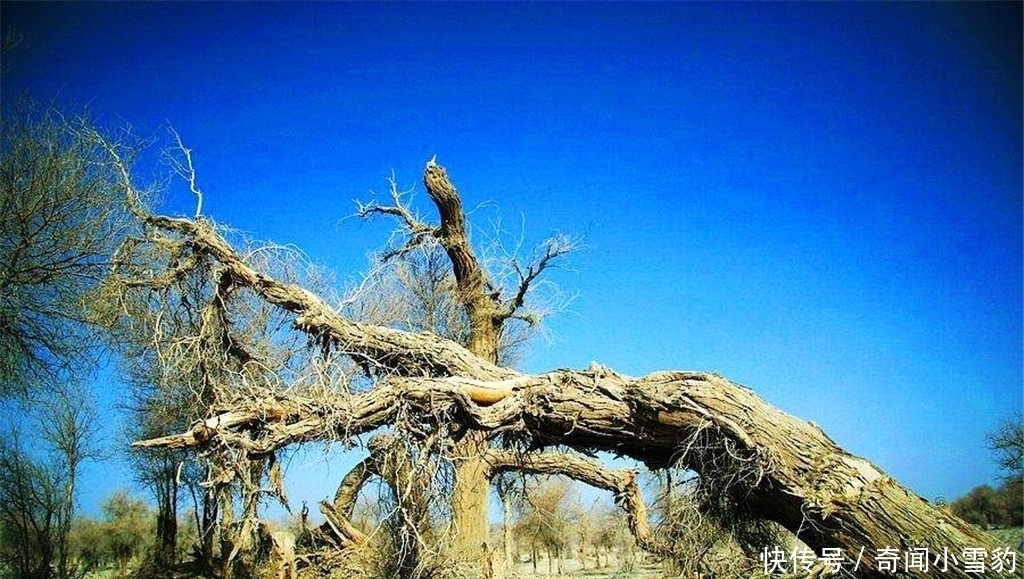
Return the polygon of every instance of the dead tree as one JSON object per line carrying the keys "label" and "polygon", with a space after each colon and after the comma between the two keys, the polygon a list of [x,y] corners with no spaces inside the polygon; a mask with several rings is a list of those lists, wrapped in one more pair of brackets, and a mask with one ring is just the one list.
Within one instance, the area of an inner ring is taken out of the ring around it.
{"label": "dead tree", "polygon": [[[532,324],[536,318],[524,309],[526,297],[536,279],[552,264],[575,248],[573,240],[563,236],[553,237],[543,244],[541,250],[529,264],[523,266],[514,260],[510,264],[515,273],[515,284],[505,292],[490,277],[487,270],[481,265],[471,244],[461,198],[447,176],[445,169],[432,160],[425,166],[423,181],[439,216],[439,224],[431,225],[420,220],[404,203],[393,180],[391,189],[393,205],[383,206],[375,203],[360,206],[360,216],[389,215],[398,219],[406,238],[402,246],[383,255],[386,260],[414,251],[427,244],[438,243],[447,255],[455,281],[455,298],[464,310],[468,328],[465,346],[474,355],[492,364],[498,363],[502,335],[510,320],[518,318]],[[492,466],[484,460],[492,446],[492,434],[482,430],[464,429],[454,438],[451,453],[455,470],[451,496],[455,547],[459,559],[478,561],[486,555],[480,547],[487,537],[489,522],[487,517],[490,481],[494,474]]]}
{"label": "dead tree", "polygon": [[[444,169],[432,161],[426,167],[424,181],[441,217],[436,227],[421,222],[401,204],[363,207],[365,212],[395,215],[406,227],[409,249],[428,238],[440,242],[449,257],[472,328],[468,348],[437,336],[352,321],[313,292],[256,268],[206,218],[174,218],[150,214],[134,201],[132,207],[150,235],[144,242],[174,249],[179,256],[146,280],[122,272],[122,288],[173,282],[183,269],[205,262],[217,275],[222,294],[244,292],[279,311],[319,354],[319,369],[350,359],[372,382],[368,388],[349,388],[335,374],[326,386],[310,389],[253,385],[261,354],[234,337],[229,299],[212,300],[221,352],[234,359],[236,385],[220,389],[206,410],[206,417],[185,431],[135,443],[144,448],[197,448],[222,457],[263,459],[293,445],[324,440],[350,441],[383,428],[396,428],[411,438],[426,442],[454,466],[453,510],[457,550],[463,558],[473,561],[486,533],[486,487],[492,477],[507,471],[562,474],[613,493],[640,547],[658,554],[669,550],[651,530],[635,471],[611,470],[588,456],[599,450],[635,459],[653,470],[682,466],[696,472],[706,490],[723,494],[750,514],[782,524],[816,552],[839,548],[848,559],[883,546],[903,550],[919,547],[959,554],[965,548],[996,548],[984,534],[912,493],[868,461],[845,452],[817,427],[770,406],[753,391],[712,373],[669,371],[633,378],[596,364],[586,369],[524,374],[496,365],[496,344],[503,322],[519,314],[532,280],[562,251],[555,245],[530,266],[518,270],[520,286],[504,297],[491,283],[469,245],[461,202]],[[374,474],[396,486],[409,477],[384,457],[393,444],[379,444],[342,482],[333,504],[322,504],[327,529],[341,549],[366,539],[349,519],[357,490]],[[860,577],[887,577],[871,556],[858,562]],[[243,470],[225,463],[221,481],[253,483]],[[130,201],[138,198],[125,169],[123,183]],[[962,568],[949,567],[946,577],[969,577]]]}

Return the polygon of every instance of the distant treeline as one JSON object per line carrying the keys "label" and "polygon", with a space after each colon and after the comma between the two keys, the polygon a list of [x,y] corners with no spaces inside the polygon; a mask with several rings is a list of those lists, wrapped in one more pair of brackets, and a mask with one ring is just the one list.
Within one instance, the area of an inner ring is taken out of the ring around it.
{"label": "distant treeline", "polygon": [[966,495],[952,502],[951,506],[954,512],[963,519],[984,529],[992,529],[1024,526],[1024,479],[1010,479],[997,488],[987,485],[977,486]]}

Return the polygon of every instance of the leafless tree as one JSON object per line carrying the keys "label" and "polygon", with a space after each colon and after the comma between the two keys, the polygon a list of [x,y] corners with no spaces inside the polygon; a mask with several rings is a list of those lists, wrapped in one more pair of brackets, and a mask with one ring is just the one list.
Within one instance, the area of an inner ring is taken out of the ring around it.
{"label": "leafless tree", "polygon": [[[107,150],[84,135],[83,130],[91,125],[86,117],[66,117],[53,108],[41,108],[26,99],[4,111],[0,171],[0,393],[4,406],[2,430],[8,439],[0,469],[0,491],[7,500],[0,525],[16,535],[18,576],[68,578],[75,574],[69,553],[71,525],[74,518],[77,483],[82,462],[98,456],[94,438],[98,420],[85,385],[95,369],[99,328],[92,321],[90,304],[109,267],[114,250],[132,222],[125,206],[118,173],[111,173]],[[30,446],[16,443],[27,438],[36,442]],[[129,158],[134,151],[126,146],[122,157]]]}
{"label": "leafless tree", "polygon": [[[63,382],[89,368],[94,353],[94,327],[88,323],[88,295],[107,273],[112,253],[130,223],[116,175],[102,168],[109,165],[103,148],[84,137],[80,129],[89,126],[87,118],[66,118],[53,108],[40,109],[28,100],[3,116],[0,173],[0,395],[28,396],[32,388]],[[135,153],[127,147],[121,154],[127,157]]]}
{"label": "leafless tree", "polygon": [[5,577],[14,577],[30,579],[47,579],[52,576],[52,567],[56,558],[61,493],[59,487],[60,480],[56,473],[50,472],[45,464],[32,458],[15,434],[5,433],[0,448],[0,542],[0,569]]}
{"label": "leafless tree", "polygon": [[[470,241],[470,232],[461,200],[442,167],[431,161],[425,174],[427,191],[439,214],[439,223],[431,224],[419,218],[406,203],[393,176],[390,180],[390,204],[370,203],[359,207],[360,216],[388,215],[397,219],[401,228],[395,246],[385,251],[381,258],[385,262],[398,259],[400,277],[414,298],[411,310],[419,313],[419,322],[412,329],[427,330],[466,346],[470,352],[494,364],[507,364],[514,359],[531,328],[535,328],[543,314],[529,303],[527,298],[545,271],[579,246],[579,240],[559,234],[544,242],[524,264],[520,262],[518,249],[509,252],[498,268],[489,269],[478,257]],[[490,481],[495,472],[482,458],[493,443],[485,433],[471,430],[455,435],[452,452],[455,471],[451,498],[454,519],[455,547],[462,559],[479,559],[487,556],[480,547],[489,527],[487,516]]]}
{"label": "leafless tree", "polygon": [[70,560],[70,534],[75,515],[75,503],[78,478],[84,461],[103,457],[97,445],[98,419],[94,406],[79,391],[71,390],[66,386],[57,389],[49,399],[39,429],[43,439],[48,443],[56,457],[53,464],[61,479],[59,509],[56,530],[56,544],[57,548],[56,571],[58,577],[64,578],[74,576]]}
{"label": "leafless tree", "polygon": [[[2,437],[5,441],[0,448],[0,559],[0,571],[8,571],[12,576],[27,579],[67,579],[78,576],[71,558],[71,530],[75,515],[76,486],[83,462],[99,457],[95,439],[97,423],[93,407],[75,391],[64,386],[45,399],[46,404],[31,408],[23,402],[9,402],[6,410],[11,411],[13,405],[24,418],[20,423],[6,425]],[[28,446],[21,441],[30,436],[35,442]]]}
{"label": "leafless tree", "polygon": [[1007,478],[1017,480],[1024,479],[1024,422],[1019,412],[1015,415],[1006,419],[992,432],[987,437],[988,447],[996,454],[997,462]]}
{"label": "leafless tree", "polygon": [[[365,446],[367,457],[343,478],[333,501],[320,504],[326,521],[315,539],[343,557],[373,538],[351,522],[359,491],[370,480],[382,480],[396,498],[409,551],[428,559],[437,551],[423,539],[429,532],[411,523],[421,492],[412,490],[407,464],[450,487],[446,510],[453,517],[451,575],[467,567],[474,577],[487,573],[482,545],[487,535],[487,490],[491,479],[503,472],[563,475],[613,493],[640,548],[667,555],[672,547],[653,531],[635,470],[612,470],[590,456],[601,450],[633,458],[654,471],[675,467],[694,470],[702,494],[721,498],[700,508],[723,508],[780,523],[816,551],[832,546],[854,554],[862,546],[914,543],[949,549],[995,545],[969,526],[912,494],[869,462],[846,453],[815,426],[772,408],[752,391],[711,373],[673,371],[632,378],[596,364],[586,369],[524,374],[499,365],[502,333],[513,319],[529,324],[528,294],[543,272],[574,246],[570,239],[558,237],[540,247],[531,259],[507,268],[512,284],[503,286],[474,251],[461,201],[444,168],[432,160],[424,169],[424,184],[438,214],[437,224],[420,219],[396,192],[389,203],[362,206],[363,215],[387,215],[397,219],[404,232],[384,258],[386,262],[433,245],[442,248],[451,268],[455,296],[467,324],[466,346],[435,334],[357,321],[345,313],[356,303],[336,300],[303,283],[301,277],[259,259],[267,252],[246,249],[198,211],[193,219],[155,215],[141,202],[129,168],[116,147],[107,146],[129,206],[145,233],[124,247],[107,286],[111,302],[132,313],[131,303],[147,303],[151,319],[167,318],[165,306],[136,297],[158,295],[188,280],[202,284],[201,297],[175,302],[202,322],[185,334],[151,341],[162,368],[171,373],[194,372],[193,388],[202,393],[202,418],[186,429],[136,443],[141,448],[200,449],[211,463],[207,485],[238,501],[222,505],[223,550],[227,562],[241,560],[254,541],[260,498],[270,495],[286,502],[276,455],[292,445],[334,439],[354,444],[375,432],[377,443]],[[861,566],[861,577],[885,576],[868,561]],[[384,431],[398,435],[394,445],[378,437]],[[423,576],[419,564],[406,574]]]}
{"label": "leafless tree", "polygon": [[570,525],[574,523],[573,516],[579,511],[575,508],[578,498],[574,494],[571,481],[561,477],[540,479],[528,487],[523,501],[517,515],[517,534],[522,542],[530,547],[532,563],[536,572],[539,551],[543,549],[547,558],[548,574],[561,573],[561,560],[571,541]]}

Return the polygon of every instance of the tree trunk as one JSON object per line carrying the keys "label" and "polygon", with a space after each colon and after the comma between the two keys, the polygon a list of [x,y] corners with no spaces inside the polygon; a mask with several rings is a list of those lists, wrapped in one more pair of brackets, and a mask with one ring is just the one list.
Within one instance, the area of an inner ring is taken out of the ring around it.
{"label": "tree trunk", "polygon": [[[193,446],[224,437],[239,445],[248,438],[251,451],[263,452],[322,435],[324,426],[312,417],[328,415],[335,406],[351,409],[345,421],[345,436],[355,436],[388,424],[392,417],[380,408],[403,408],[411,414],[457,416],[470,428],[485,431],[510,427],[529,434],[535,445],[560,445],[589,452],[605,451],[639,460],[654,470],[672,466],[692,468],[709,489],[728,494],[740,510],[780,523],[821,556],[825,548],[839,548],[848,560],[886,546],[904,550],[920,547],[957,554],[968,548],[997,548],[995,541],[948,512],[913,494],[867,461],[843,451],[818,428],[770,406],[750,390],[712,374],[689,372],[659,372],[635,380],[597,366],[585,371],[563,370],[490,383],[458,377],[392,379],[389,388],[379,388],[345,401],[322,400],[323,409],[312,408],[306,400],[285,407],[281,398],[257,400],[250,415],[235,410],[222,428],[211,428],[217,421],[208,421],[183,434],[141,443],[153,446]],[[516,468],[529,472],[558,472],[612,491],[629,516],[629,526],[641,547],[656,552],[665,550],[651,531],[633,473],[606,472],[584,460],[549,456],[540,461],[527,453]],[[859,563],[858,578],[887,577],[871,556]],[[499,402],[481,406],[472,400],[475,390],[508,393]],[[946,578],[973,577],[961,567],[948,569]],[[244,438],[234,433],[239,429],[249,431]]]}
{"label": "tree trunk", "polygon": [[176,469],[174,463],[169,458],[165,458],[157,479],[154,483],[158,500],[156,522],[156,531],[157,543],[155,556],[157,564],[163,568],[170,568],[176,563],[177,535],[177,518],[178,488],[176,480]]}
{"label": "tree trunk", "polygon": [[513,533],[513,508],[511,490],[506,487],[501,496],[503,515],[502,529],[503,533],[503,567],[505,576],[513,576],[516,566],[515,547]]}
{"label": "tree trunk", "polygon": [[452,495],[452,507],[455,536],[455,546],[460,560],[471,561],[482,560],[484,553],[483,545],[487,540],[489,528],[488,509],[489,503],[490,467],[482,460],[490,446],[485,432],[471,431],[455,446],[454,452],[459,458],[455,465],[455,477]]}
{"label": "tree trunk", "polygon": [[[497,364],[500,327],[505,318],[501,317],[501,307],[489,290],[490,283],[486,273],[480,266],[467,236],[466,222],[461,199],[442,166],[430,163],[424,172],[424,183],[440,214],[440,224],[436,231],[436,236],[450,259],[457,285],[458,298],[467,312],[470,331],[467,348],[474,355],[493,364]],[[471,562],[481,571],[485,555],[483,545],[487,540],[489,528],[488,510],[491,471],[482,458],[490,447],[486,431],[470,431],[454,444],[453,453],[455,457],[455,475],[452,503],[456,556],[461,560]]]}

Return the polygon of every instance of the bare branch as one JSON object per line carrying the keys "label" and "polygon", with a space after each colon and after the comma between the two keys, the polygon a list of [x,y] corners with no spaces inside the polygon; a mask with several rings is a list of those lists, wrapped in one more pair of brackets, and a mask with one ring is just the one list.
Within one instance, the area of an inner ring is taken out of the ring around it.
{"label": "bare branch", "polygon": [[[50,382],[63,383],[93,364],[96,336],[90,307],[94,293],[108,271],[119,241],[130,231],[133,221],[125,208],[116,185],[119,175],[106,161],[106,149],[85,134],[94,130],[86,117],[67,117],[55,108],[41,108],[26,99],[12,109],[0,127],[0,319],[0,395],[28,396],[33,388]],[[134,153],[126,134],[118,145],[127,157]]]}
{"label": "bare branch", "polygon": [[1003,471],[1007,480],[1019,480],[1024,478],[1024,422],[1019,412],[1001,422],[997,428],[986,436],[986,446],[996,454],[998,464]]}
{"label": "bare branch", "polygon": [[365,204],[357,200],[357,215],[361,218],[369,218],[379,215],[385,215],[397,218],[402,228],[408,237],[403,245],[397,248],[385,251],[382,256],[382,261],[386,261],[409,252],[419,247],[435,236],[437,232],[436,228],[421,221],[409,208],[404,200],[410,191],[401,192],[398,187],[397,180],[393,172],[388,178],[389,190],[393,205],[381,205],[373,201]]}
{"label": "bare branch", "polygon": [[188,182],[190,191],[197,199],[197,203],[194,218],[198,219],[202,214],[203,194],[197,183],[197,178],[192,158],[192,151],[185,146],[179,134],[173,127],[169,126],[168,129],[176,141],[178,149],[184,157],[184,163],[170,155],[166,157],[176,173],[183,177]]}
{"label": "bare branch", "polygon": [[539,249],[538,256],[524,269],[518,262],[514,261],[510,264],[518,277],[518,286],[514,296],[507,301],[505,305],[504,318],[518,317],[531,324],[537,323],[536,317],[529,314],[520,315],[519,310],[524,306],[526,296],[532,288],[534,281],[548,269],[556,264],[559,259],[578,250],[581,245],[579,240],[564,234],[560,234],[546,240]]}
{"label": "bare branch", "polygon": [[[441,375],[478,374],[482,371],[493,378],[509,377],[515,373],[482,361],[460,346],[449,341],[417,339],[415,335],[392,329],[353,322],[342,317],[320,298],[298,285],[282,283],[248,265],[208,221],[159,216],[139,212],[145,223],[151,227],[185,236],[193,249],[211,257],[227,269],[235,283],[250,288],[268,302],[296,315],[295,327],[312,336],[328,335],[336,342],[339,351],[371,364],[379,363],[400,373],[411,375]],[[127,191],[133,190],[130,183],[122,183]]]}

